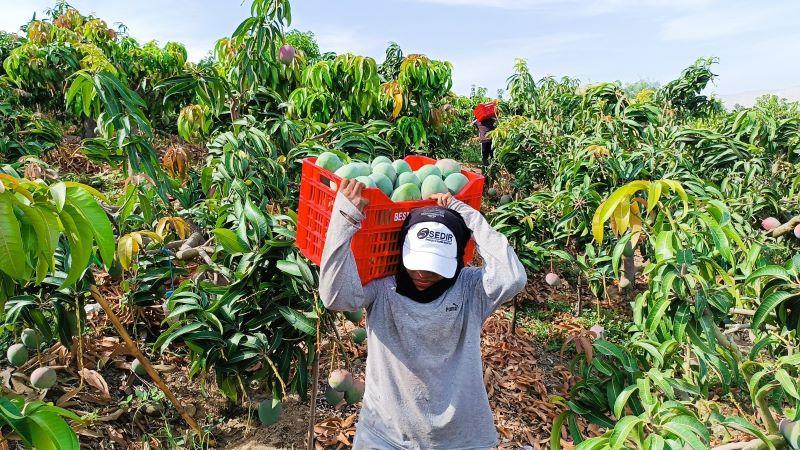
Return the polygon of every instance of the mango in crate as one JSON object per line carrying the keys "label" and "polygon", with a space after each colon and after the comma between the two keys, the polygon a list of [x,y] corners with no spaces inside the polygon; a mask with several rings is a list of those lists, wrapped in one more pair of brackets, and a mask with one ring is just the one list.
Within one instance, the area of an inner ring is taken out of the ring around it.
{"label": "mango in crate", "polygon": [[404,160],[400,159],[393,161],[392,165],[398,175],[402,174],[403,173],[412,172],[412,170],[408,163]]}
{"label": "mango in crate", "polygon": [[343,166],[343,164],[339,156],[334,153],[330,152],[324,152],[319,155],[316,161],[317,165],[326,169],[332,172],[335,172]]}
{"label": "mango in crate", "polygon": [[428,164],[423,166],[415,172],[420,181],[424,182],[427,177],[431,175],[435,175],[440,178],[443,177],[439,168],[432,164]]}
{"label": "mango in crate", "polygon": [[398,176],[396,186],[397,187],[401,186],[405,184],[412,183],[418,186],[422,185],[421,184],[420,180],[415,173],[409,171],[409,172],[400,173]]}
{"label": "mango in crate", "polygon": [[392,182],[385,174],[373,172],[370,176],[376,187],[385,193],[388,198],[392,194],[394,187]]}
{"label": "mango in crate", "polygon": [[428,199],[433,195],[438,193],[443,194],[450,192],[443,180],[439,177],[431,175],[429,176],[422,182],[421,193],[423,199]]}
{"label": "mango in crate", "polygon": [[406,183],[397,188],[392,194],[391,199],[394,202],[400,202],[418,200],[422,200],[420,188],[416,184],[412,183]]}
{"label": "mango in crate", "polygon": [[381,155],[373,159],[371,163],[371,167],[373,168],[380,164],[385,163],[387,163],[392,164],[392,160],[385,156]]}
{"label": "mango in crate", "polygon": [[459,172],[448,175],[444,182],[451,194],[455,195],[461,192],[467,184],[468,180],[466,176]]}
{"label": "mango in crate", "polygon": [[449,175],[461,172],[461,165],[459,162],[452,159],[444,159],[436,162],[436,167],[440,170],[442,178],[447,178]]}

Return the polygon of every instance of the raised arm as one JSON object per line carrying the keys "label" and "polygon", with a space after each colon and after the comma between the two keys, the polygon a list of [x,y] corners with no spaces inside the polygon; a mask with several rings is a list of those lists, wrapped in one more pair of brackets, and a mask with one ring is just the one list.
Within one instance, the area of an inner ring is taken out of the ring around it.
{"label": "raised arm", "polygon": [[514,250],[509,244],[506,237],[492,228],[480,212],[459,200],[453,199],[449,202],[448,207],[460,213],[471,230],[479,251],[485,263],[481,270],[481,277],[475,288],[478,307],[483,318],[488,317],[503,303],[509,300],[524,289],[527,281],[526,273]]}
{"label": "raised arm", "polygon": [[361,198],[361,191],[364,185],[352,180],[343,180],[335,199],[328,229],[320,267],[319,292],[324,305],[329,309],[340,311],[355,311],[369,306],[375,298],[375,283],[370,283],[362,287],[354,257],[350,246],[353,235],[360,229],[360,223],[364,216],[361,210],[365,203]]}

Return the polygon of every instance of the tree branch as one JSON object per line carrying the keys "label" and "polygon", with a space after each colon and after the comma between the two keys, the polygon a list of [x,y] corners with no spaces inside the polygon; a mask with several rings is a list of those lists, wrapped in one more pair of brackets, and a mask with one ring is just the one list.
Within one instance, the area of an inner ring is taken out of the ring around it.
{"label": "tree branch", "polygon": [[771,236],[775,238],[779,237],[792,231],[800,222],[800,215],[794,217],[787,222],[775,228],[770,231]]}

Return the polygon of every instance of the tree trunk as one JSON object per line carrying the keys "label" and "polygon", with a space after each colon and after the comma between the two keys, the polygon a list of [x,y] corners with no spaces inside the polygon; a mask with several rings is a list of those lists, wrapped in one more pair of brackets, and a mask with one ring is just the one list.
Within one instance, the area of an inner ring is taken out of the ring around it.
{"label": "tree trunk", "polygon": [[92,138],[96,137],[96,131],[97,123],[95,119],[93,118],[84,117],[82,121],[81,137],[85,139],[88,138]]}

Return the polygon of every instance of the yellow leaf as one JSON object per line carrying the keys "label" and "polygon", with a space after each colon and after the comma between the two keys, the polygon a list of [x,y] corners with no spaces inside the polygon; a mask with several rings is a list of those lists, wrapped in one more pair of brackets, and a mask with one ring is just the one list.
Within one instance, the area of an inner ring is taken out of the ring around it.
{"label": "yellow leaf", "polygon": [[130,233],[132,240],[135,244],[134,245],[134,252],[138,252],[138,248],[141,247],[142,243],[142,236],[141,232],[132,232],[134,233]]}
{"label": "yellow leaf", "polygon": [[689,211],[688,200],[688,196],[683,188],[679,182],[672,180],[666,179],[662,179],[656,183],[662,183],[666,185],[674,192],[678,194],[682,201],[683,205],[683,213],[681,217],[685,217]]}
{"label": "yellow leaf", "polygon": [[[630,226],[632,233],[631,240],[631,244],[634,248],[638,243],[639,239],[643,231],[641,214],[638,201],[634,201],[631,206],[630,222]],[[638,198],[634,200],[643,200]]]}
{"label": "yellow leaf", "polygon": [[398,93],[393,96],[394,100],[394,109],[392,115],[392,119],[396,119],[398,117],[402,110],[403,104],[403,98],[402,94]]}
{"label": "yellow leaf", "polygon": [[167,222],[169,219],[168,217],[164,217],[158,220],[155,230],[156,234],[157,234],[163,237],[165,228],[166,228]]}
{"label": "yellow leaf", "polygon": [[142,243],[142,236],[147,237],[157,242],[163,242],[163,238],[159,235],[158,234],[151,231],[140,231],[135,233],[139,244],[141,247]]}
{"label": "yellow leaf", "polygon": [[602,243],[604,233],[603,226],[605,222],[611,218],[619,203],[623,200],[628,201],[637,191],[648,188],[650,181],[637,180],[629,183],[611,194],[597,209],[592,219],[592,232],[595,239],[598,243]]}
{"label": "yellow leaf", "polygon": [[655,183],[651,183],[648,189],[647,209],[648,215],[654,209],[658,202],[661,194],[662,188],[662,184],[657,182]]}
{"label": "yellow leaf", "polygon": [[126,270],[130,268],[131,264],[132,257],[133,251],[133,242],[130,235],[125,235],[120,238],[118,242],[117,254],[120,262],[121,267]]}
{"label": "yellow leaf", "polygon": [[627,198],[619,202],[615,209],[613,217],[615,221],[615,226],[613,230],[618,237],[625,232],[628,228],[629,224],[630,208],[631,206]]}

